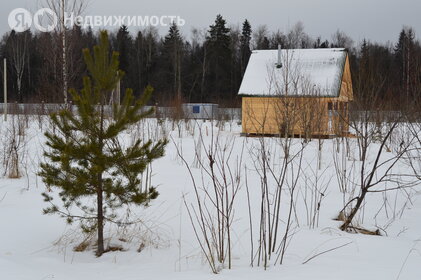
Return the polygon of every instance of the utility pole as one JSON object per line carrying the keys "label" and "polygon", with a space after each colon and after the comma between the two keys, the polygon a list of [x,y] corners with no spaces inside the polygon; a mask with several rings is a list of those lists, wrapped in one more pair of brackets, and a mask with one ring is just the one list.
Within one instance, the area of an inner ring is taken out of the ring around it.
{"label": "utility pole", "polygon": [[7,102],[8,104],[7,97],[7,62],[5,57],[4,59],[4,121],[7,121]]}
{"label": "utility pole", "polygon": [[66,52],[66,48],[65,19],[65,0],[61,0],[61,22],[62,42],[62,55],[63,63],[62,67],[63,83],[63,89],[64,103],[67,108],[68,102],[68,95],[67,90],[68,92],[67,86],[68,88],[67,81],[67,63]]}

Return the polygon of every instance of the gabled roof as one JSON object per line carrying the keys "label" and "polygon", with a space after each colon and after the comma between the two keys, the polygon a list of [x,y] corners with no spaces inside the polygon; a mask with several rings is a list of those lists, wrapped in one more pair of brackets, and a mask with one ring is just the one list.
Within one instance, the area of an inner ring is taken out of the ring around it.
{"label": "gabled roof", "polygon": [[258,50],[252,52],[238,95],[253,96],[314,96],[337,97],[339,96],[344,68],[347,55],[345,49],[339,48],[333,48],[331,49],[295,49],[281,50],[281,59],[282,67],[277,68],[278,54],[278,50]]}

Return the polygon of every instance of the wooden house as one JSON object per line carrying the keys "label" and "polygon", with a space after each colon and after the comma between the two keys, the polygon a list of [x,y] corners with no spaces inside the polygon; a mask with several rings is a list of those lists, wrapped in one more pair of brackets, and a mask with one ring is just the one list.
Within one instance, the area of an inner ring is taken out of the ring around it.
{"label": "wooden house", "polygon": [[242,132],[246,135],[285,135],[303,137],[325,137],[344,136],[348,135],[348,103],[353,100],[353,91],[348,54],[345,49],[338,48],[330,49],[295,49],[279,50],[258,50],[252,52],[249,62],[238,93],[242,98]]}

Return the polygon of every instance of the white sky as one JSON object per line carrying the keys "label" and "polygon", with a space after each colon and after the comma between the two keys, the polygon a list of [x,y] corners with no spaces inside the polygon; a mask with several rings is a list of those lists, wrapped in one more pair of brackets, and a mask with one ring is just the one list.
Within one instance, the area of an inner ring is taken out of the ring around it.
{"label": "white sky", "polygon": [[[252,28],[256,29],[258,25],[266,24],[270,30],[280,30],[284,32],[298,21],[302,21],[305,27],[305,31],[314,38],[321,35],[323,39],[331,40],[331,34],[338,29],[342,30],[358,42],[364,38],[379,42],[396,41],[403,25],[412,26],[416,32],[421,32],[421,0],[415,0],[281,0],[260,0],[256,1],[240,0],[212,0],[208,1],[192,0],[153,0],[149,1],[133,0],[90,0],[86,14],[95,15],[137,16],[166,15],[178,15],[186,20],[186,24],[182,29],[184,35],[188,36],[193,26],[201,29],[206,28],[212,23],[218,13],[222,14],[229,24],[240,25],[246,17],[252,24]],[[1,34],[10,30],[7,21],[8,13],[15,8],[26,8],[34,11],[37,6],[37,0],[2,0],[0,14],[1,21],[0,28]],[[161,28],[160,33],[164,35],[168,28]],[[130,30],[135,31],[135,27]]]}

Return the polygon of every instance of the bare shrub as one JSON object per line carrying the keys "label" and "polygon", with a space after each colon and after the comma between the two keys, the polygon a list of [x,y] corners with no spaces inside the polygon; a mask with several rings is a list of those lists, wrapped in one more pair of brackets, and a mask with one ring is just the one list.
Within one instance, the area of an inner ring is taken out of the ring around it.
{"label": "bare shrub", "polygon": [[[185,157],[181,153],[181,149],[173,139],[175,145],[179,156],[188,170],[191,178],[195,196],[195,201],[190,203],[186,198],[184,202],[197,239],[209,265],[213,273],[217,273],[227,265],[230,270],[232,267],[232,248],[233,244],[232,235],[232,225],[234,218],[234,203],[241,185],[242,173],[242,159],[244,144],[240,154],[234,157],[233,150],[236,143],[235,138],[226,138],[226,140],[220,137],[219,133],[214,134],[212,129],[209,144],[204,141],[208,139],[202,136],[203,131],[199,129],[199,137],[196,146],[196,153],[195,161],[200,170],[199,176],[191,168]],[[200,150],[206,155],[202,158]]]}
{"label": "bare shrub", "polygon": [[[308,144],[302,139],[300,140],[289,137],[283,138],[271,138],[259,137],[257,145],[250,148],[249,152],[252,157],[254,164],[254,168],[260,179],[261,187],[259,222],[259,234],[257,240],[258,248],[255,256],[252,261],[257,257],[257,266],[263,265],[266,269],[271,263],[275,264],[277,263],[282,264],[287,249],[287,245],[293,235],[294,224],[298,227],[298,220],[296,210],[298,184],[303,168],[303,160],[304,150]],[[281,228],[281,207],[286,207],[286,217]]]}
{"label": "bare shrub", "polygon": [[11,115],[8,122],[5,124],[2,142],[3,142],[3,149],[2,164],[4,169],[3,176],[7,176],[10,178],[20,178],[23,174],[22,163],[26,154],[26,137],[27,117],[23,115]]}
{"label": "bare shrub", "polygon": [[411,148],[415,137],[407,137],[405,120],[400,112],[391,112],[385,103],[380,97],[379,86],[385,79],[374,73],[369,73],[370,77],[363,84],[357,83],[358,94],[351,111],[352,116],[349,125],[355,134],[358,150],[358,157],[359,161],[352,164],[347,164],[346,160],[348,152],[345,147],[340,152],[338,140],[338,147],[337,152],[341,156],[335,156],[335,165],[338,181],[342,192],[348,192],[349,196],[345,201],[344,206],[340,213],[343,218],[343,222],[339,229],[344,230],[355,230],[359,232],[364,232],[355,220],[357,213],[363,208],[367,195],[371,193],[384,193],[389,191],[406,189],[414,186],[413,174],[402,174],[398,168],[404,161],[406,155]]}
{"label": "bare shrub", "polygon": [[311,162],[308,163],[302,168],[306,171],[302,173],[302,183],[300,190],[301,195],[303,203],[305,207],[306,213],[306,220],[307,226],[314,229],[319,226],[319,222],[321,209],[323,200],[327,197],[327,191],[331,182],[331,178],[324,175],[329,174],[330,166],[325,167],[323,170],[319,170],[319,159],[317,159],[317,163],[315,167]]}

